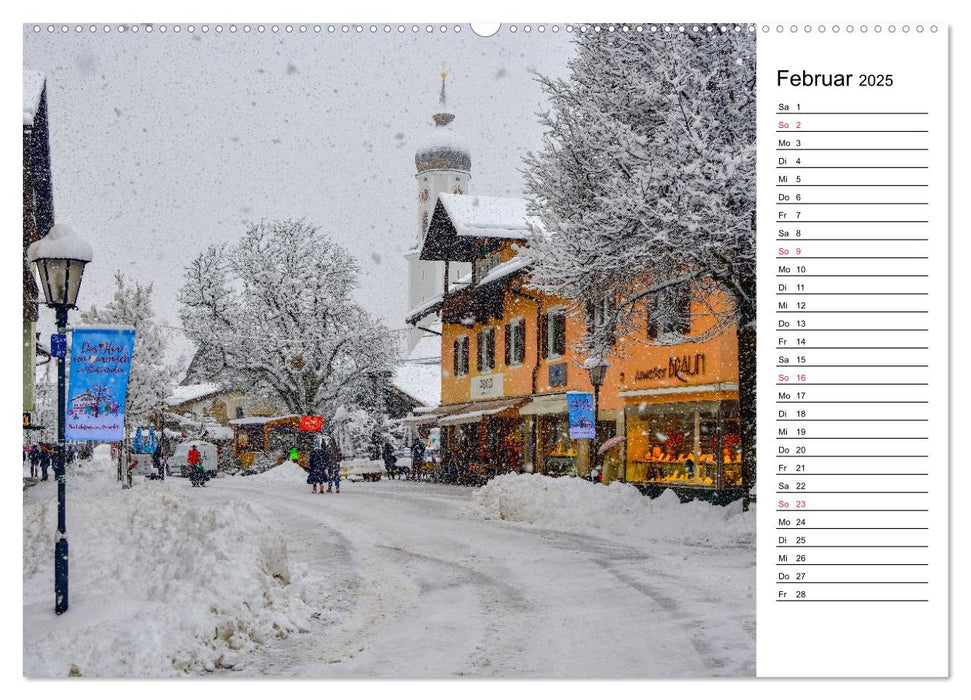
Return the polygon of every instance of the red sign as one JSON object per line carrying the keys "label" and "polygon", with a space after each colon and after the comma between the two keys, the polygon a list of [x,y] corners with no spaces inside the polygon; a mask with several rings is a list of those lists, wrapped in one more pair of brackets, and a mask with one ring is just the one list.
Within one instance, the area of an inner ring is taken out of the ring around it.
{"label": "red sign", "polygon": [[302,431],[309,431],[318,432],[322,430],[323,422],[323,416],[302,416],[300,422],[299,429]]}

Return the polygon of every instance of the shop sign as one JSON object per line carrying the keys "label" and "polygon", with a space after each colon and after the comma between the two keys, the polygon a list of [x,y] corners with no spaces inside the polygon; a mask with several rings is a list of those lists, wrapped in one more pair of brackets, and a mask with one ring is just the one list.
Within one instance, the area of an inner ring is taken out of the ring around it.
{"label": "shop sign", "polygon": [[301,431],[305,431],[318,432],[322,430],[323,422],[323,416],[302,416],[300,420],[299,429]]}
{"label": "shop sign", "polygon": [[567,392],[567,404],[569,420],[569,435],[571,439],[594,439],[595,433],[594,398],[591,392]]}
{"label": "shop sign", "polygon": [[549,365],[549,383],[550,387],[563,386],[567,384],[567,363],[559,363],[561,364]]}
{"label": "shop sign", "polygon": [[123,440],[128,381],[135,338],[135,328],[78,328],[73,331],[70,362],[70,391],[66,408],[65,438],[69,440],[92,440],[114,442]]}
{"label": "shop sign", "polygon": [[495,374],[473,377],[470,387],[470,395],[472,399],[479,399],[503,397],[503,379],[504,375],[500,372]]}
{"label": "shop sign", "polygon": [[706,359],[705,354],[697,353],[693,355],[686,355],[670,357],[667,366],[658,366],[647,369],[638,370],[635,374],[635,381],[649,381],[675,378],[685,383],[689,382],[688,377],[705,374],[706,368]]}

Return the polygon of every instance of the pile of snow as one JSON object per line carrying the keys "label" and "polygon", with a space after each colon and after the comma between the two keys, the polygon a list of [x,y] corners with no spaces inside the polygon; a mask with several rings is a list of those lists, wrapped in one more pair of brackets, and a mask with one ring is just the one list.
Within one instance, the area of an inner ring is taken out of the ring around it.
{"label": "pile of snow", "polygon": [[595,532],[639,539],[697,545],[724,546],[753,545],[755,541],[755,509],[743,514],[739,500],[723,508],[698,501],[681,504],[675,492],[667,491],[654,500],[646,497],[632,486],[618,482],[606,486],[575,478],[555,478],[534,474],[506,474],[491,480],[472,497],[471,507],[474,514],[485,518],[509,520],[580,533]]}
{"label": "pile of snow", "polygon": [[57,509],[52,489],[31,488],[24,495],[24,673],[29,676],[66,676],[72,672],[87,676],[174,676],[243,666],[247,654],[266,641],[307,630],[311,618],[319,617],[326,604],[329,582],[289,559],[288,549],[269,511],[246,502],[198,503],[182,479],[138,482],[133,489],[120,490],[106,446],[101,446],[91,461],[68,468],[68,532],[70,544],[70,609],[62,617],[53,615],[53,549]]}
{"label": "pile of snow", "polygon": [[287,460],[276,466],[254,474],[250,477],[250,481],[254,482],[277,483],[293,483],[295,482],[306,483],[308,473],[301,467],[297,463]]}

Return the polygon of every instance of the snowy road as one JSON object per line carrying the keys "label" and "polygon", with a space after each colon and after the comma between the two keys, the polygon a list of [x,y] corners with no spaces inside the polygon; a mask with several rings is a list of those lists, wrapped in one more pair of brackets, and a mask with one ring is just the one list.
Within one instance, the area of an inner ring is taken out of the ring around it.
{"label": "snowy road", "polygon": [[246,667],[234,674],[300,677],[628,677],[746,675],[754,674],[754,559],[746,549],[644,543],[582,535],[478,517],[469,512],[470,488],[397,481],[346,485],[342,494],[311,494],[304,484],[262,483],[256,478],[224,478],[210,483],[210,488],[184,490],[190,501],[257,502],[277,516],[288,543],[291,557],[328,578],[330,615],[311,623],[311,631],[274,642],[249,657]]}
{"label": "snowy road", "polygon": [[191,488],[186,479],[138,480],[133,489],[120,490],[106,447],[93,460],[70,468],[67,528],[71,544],[71,609],[61,617],[52,614],[52,555],[57,493],[52,479],[24,492],[24,672],[31,677],[145,677],[226,674],[234,676],[428,678],[457,677],[556,678],[623,678],[754,675],[754,514],[696,503],[681,505],[673,494],[651,501],[631,487],[528,475],[499,477],[480,489],[411,482],[345,483],[342,494],[311,494],[303,471],[289,462],[255,477],[219,477],[202,489]]}

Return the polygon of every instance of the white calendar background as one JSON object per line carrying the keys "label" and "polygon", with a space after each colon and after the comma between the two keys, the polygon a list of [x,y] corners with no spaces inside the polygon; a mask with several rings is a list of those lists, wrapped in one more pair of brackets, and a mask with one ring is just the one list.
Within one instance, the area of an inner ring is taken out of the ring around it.
{"label": "white calendar background", "polygon": [[[759,384],[758,675],[763,676],[942,676],[948,674],[948,449],[947,420],[948,206],[947,25],[759,23]],[[848,86],[822,86],[823,76],[848,75]]]}

